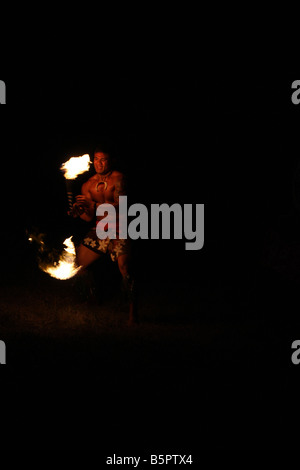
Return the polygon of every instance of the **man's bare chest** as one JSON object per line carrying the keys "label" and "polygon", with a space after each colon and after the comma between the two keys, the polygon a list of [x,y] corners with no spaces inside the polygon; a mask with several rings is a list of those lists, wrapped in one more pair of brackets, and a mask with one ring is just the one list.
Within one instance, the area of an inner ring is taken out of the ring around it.
{"label": "man's bare chest", "polygon": [[111,182],[105,182],[100,183],[96,181],[94,181],[91,185],[89,189],[90,194],[92,198],[92,200],[98,203],[110,203],[114,202],[114,195],[115,185]]}

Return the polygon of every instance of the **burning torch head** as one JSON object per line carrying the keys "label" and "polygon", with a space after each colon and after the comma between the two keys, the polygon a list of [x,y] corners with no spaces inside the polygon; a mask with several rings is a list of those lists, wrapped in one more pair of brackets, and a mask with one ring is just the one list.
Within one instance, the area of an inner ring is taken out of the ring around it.
{"label": "burning torch head", "polygon": [[72,157],[67,161],[61,165],[61,170],[64,171],[64,177],[68,180],[73,180],[77,178],[77,176],[89,170],[90,164],[92,163],[88,154],[87,154],[77,157]]}
{"label": "burning torch head", "polygon": [[61,165],[61,169],[64,173],[66,183],[66,187],[67,195],[68,199],[69,209],[72,210],[73,204],[73,199],[72,180],[76,180],[77,176],[89,170],[90,164],[92,163],[88,154],[83,155],[78,157],[72,157],[67,161]]}

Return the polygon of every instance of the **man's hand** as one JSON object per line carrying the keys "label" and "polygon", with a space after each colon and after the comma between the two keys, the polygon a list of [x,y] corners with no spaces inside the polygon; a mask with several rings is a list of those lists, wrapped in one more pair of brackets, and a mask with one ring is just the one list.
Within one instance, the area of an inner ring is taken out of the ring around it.
{"label": "man's hand", "polygon": [[76,199],[76,203],[74,204],[77,204],[83,208],[85,210],[89,210],[93,209],[94,203],[92,200],[83,195],[77,195],[75,199]]}
{"label": "man's hand", "polygon": [[73,205],[72,210],[68,213],[71,215],[76,218],[77,217],[79,217],[85,213],[89,216],[94,213],[93,212],[94,208],[94,203],[91,199],[86,197],[86,196],[81,195],[77,195],[75,199],[76,199],[76,201]]}
{"label": "man's hand", "polygon": [[84,210],[83,206],[77,203],[74,203],[71,210],[68,211],[68,215],[75,217],[73,218],[80,217],[84,212]]}

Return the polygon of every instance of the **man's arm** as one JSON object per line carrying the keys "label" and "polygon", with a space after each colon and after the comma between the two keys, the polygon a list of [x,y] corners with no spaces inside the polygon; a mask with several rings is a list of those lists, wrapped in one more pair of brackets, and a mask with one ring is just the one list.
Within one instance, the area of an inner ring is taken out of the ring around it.
{"label": "man's arm", "polygon": [[75,217],[79,217],[87,222],[89,222],[93,219],[95,211],[95,203],[92,199],[89,189],[88,181],[82,185],[81,195],[76,196],[76,202],[73,206],[73,212]]}
{"label": "man's arm", "polygon": [[117,178],[115,182],[114,199],[114,206],[118,206],[119,204],[119,196],[127,195],[127,188],[125,176],[122,174],[121,174],[117,176]]}

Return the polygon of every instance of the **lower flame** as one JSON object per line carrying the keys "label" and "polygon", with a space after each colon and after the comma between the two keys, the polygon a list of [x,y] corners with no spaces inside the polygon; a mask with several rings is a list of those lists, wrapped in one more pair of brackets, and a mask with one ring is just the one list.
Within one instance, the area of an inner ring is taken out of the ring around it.
{"label": "lower flame", "polygon": [[57,279],[64,280],[71,278],[77,274],[81,267],[76,264],[76,255],[74,243],[72,241],[72,236],[66,239],[63,243],[65,247],[63,252],[58,262],[56,262],[51,266],[45,266],[47,267],[40,266],[43,271],[47,273],[51,276]]}

